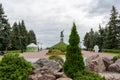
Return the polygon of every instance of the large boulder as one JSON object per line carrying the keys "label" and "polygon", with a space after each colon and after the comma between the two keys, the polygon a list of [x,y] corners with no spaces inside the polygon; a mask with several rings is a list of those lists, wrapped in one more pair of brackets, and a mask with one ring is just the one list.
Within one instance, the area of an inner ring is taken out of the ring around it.
{"label": "large boulder", "polygon": [[99,72],[104,72],[106,69],[105,64],[104,66],[103,58],[98,55],[93,55],[93,56],[86,58],[85,62],[86,60],[86,66],[88,70]]}
{"label": "large boulder", "polygon": [[57,60],[51,60],[43,58],[44,59],[40,59],[33,64],[35,68],[35,69],[31,74],[29,77],[29,80],[57,80],[55,79],[66,77],[66,76],[63,71],[62,68],[62,64]]}
{"label": "large boulder", "polygon": [[116,62],[115,60],[115,63],[111,64],[108,68],[109,71],[115,72],[119,72],[120,74],[120,60],[119,58]]}
{"label": "large boulder", "polygon": [[109,65],[110,65],[114,62],[109,58],[105,57],[103,57],[103,61],[106,68],[106,71],[108,71],[108,69]]}
{"label": "large boulder", "polygon": [[34,64],[36,68],[45,68],[54,73],[56,73],[60,71],[61,69],[62,71],[62,64],[61,64],[58,62],[54,60],[50,60],[43,58],[44,59],[40,59],[34,63]]}

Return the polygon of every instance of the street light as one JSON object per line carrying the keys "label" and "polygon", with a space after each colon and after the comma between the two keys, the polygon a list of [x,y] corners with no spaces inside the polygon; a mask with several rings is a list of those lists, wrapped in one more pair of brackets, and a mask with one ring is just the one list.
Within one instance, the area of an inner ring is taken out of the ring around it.
{"label": "street light", "polygon": [[42,43],[40,43],[41,47],[40,50],[42,50]]}
{"label": "street light", "polygon": [[38,48],[38,53],[39,51],[39,42],[37,42]]}

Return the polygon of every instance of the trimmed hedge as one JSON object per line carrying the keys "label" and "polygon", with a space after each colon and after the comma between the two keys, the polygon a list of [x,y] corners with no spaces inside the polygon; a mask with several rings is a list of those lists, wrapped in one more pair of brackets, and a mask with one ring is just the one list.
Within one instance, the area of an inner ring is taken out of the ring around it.
{"label": "trimmed hedge", "polygon": [[29,74],[33,71],[33,67],[31,63],[26,61],[23,57],[19,57],[19,54],[14,54],[10,53],[10,54],[3,55],[5,56],[3,57],[1,62],[0,63],[0,80],[28,80],[28,78]]}

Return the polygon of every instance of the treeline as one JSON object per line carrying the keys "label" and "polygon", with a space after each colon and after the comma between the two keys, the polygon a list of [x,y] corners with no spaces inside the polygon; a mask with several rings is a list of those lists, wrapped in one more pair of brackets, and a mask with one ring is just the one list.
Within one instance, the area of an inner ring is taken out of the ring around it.
{"label": "treeline", "polygon": [[0,51],[5,51],[9,49],[10,50],[22,50],[22,52],[26,50],[26,46],[31,43],[35,43],[36,45],[36,38],[35,34],[33,30],[28,31],[26,28],[25,24],[23,20],[21,22],[17,23],[15,22],[12,27],[10,25],[7,18],[6,17],[8,16],[6,16],[2,7],[2,4],[0,4]]}
{"label": "treeline", "polygon": [[90,32],[88,32],[85,34],[84,41],[84,46],[85,46],[87,50],[92,50],[95,45],[98,45],[100,49],[100,51],[103,49],[120,49],[120,18],[119,14],[114,6],[112,6],[111,15],[110,13],[110,18],[106,26],[105,27],[101,27],[101,25],[99,25],[99,30],[97,31],[93,31],[95,30],[91,29]]}

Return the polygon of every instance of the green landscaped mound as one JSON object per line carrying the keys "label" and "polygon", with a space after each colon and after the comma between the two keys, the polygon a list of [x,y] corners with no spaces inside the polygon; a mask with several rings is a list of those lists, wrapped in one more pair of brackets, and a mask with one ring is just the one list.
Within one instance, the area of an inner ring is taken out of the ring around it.
{"label": "green landscaped mound", "polygon": [[53,53],[58,54],[65,54],[67,48],[67,44],[63,42],[60,42],[50,48],[48,53],[46,54],[55,54]]}

